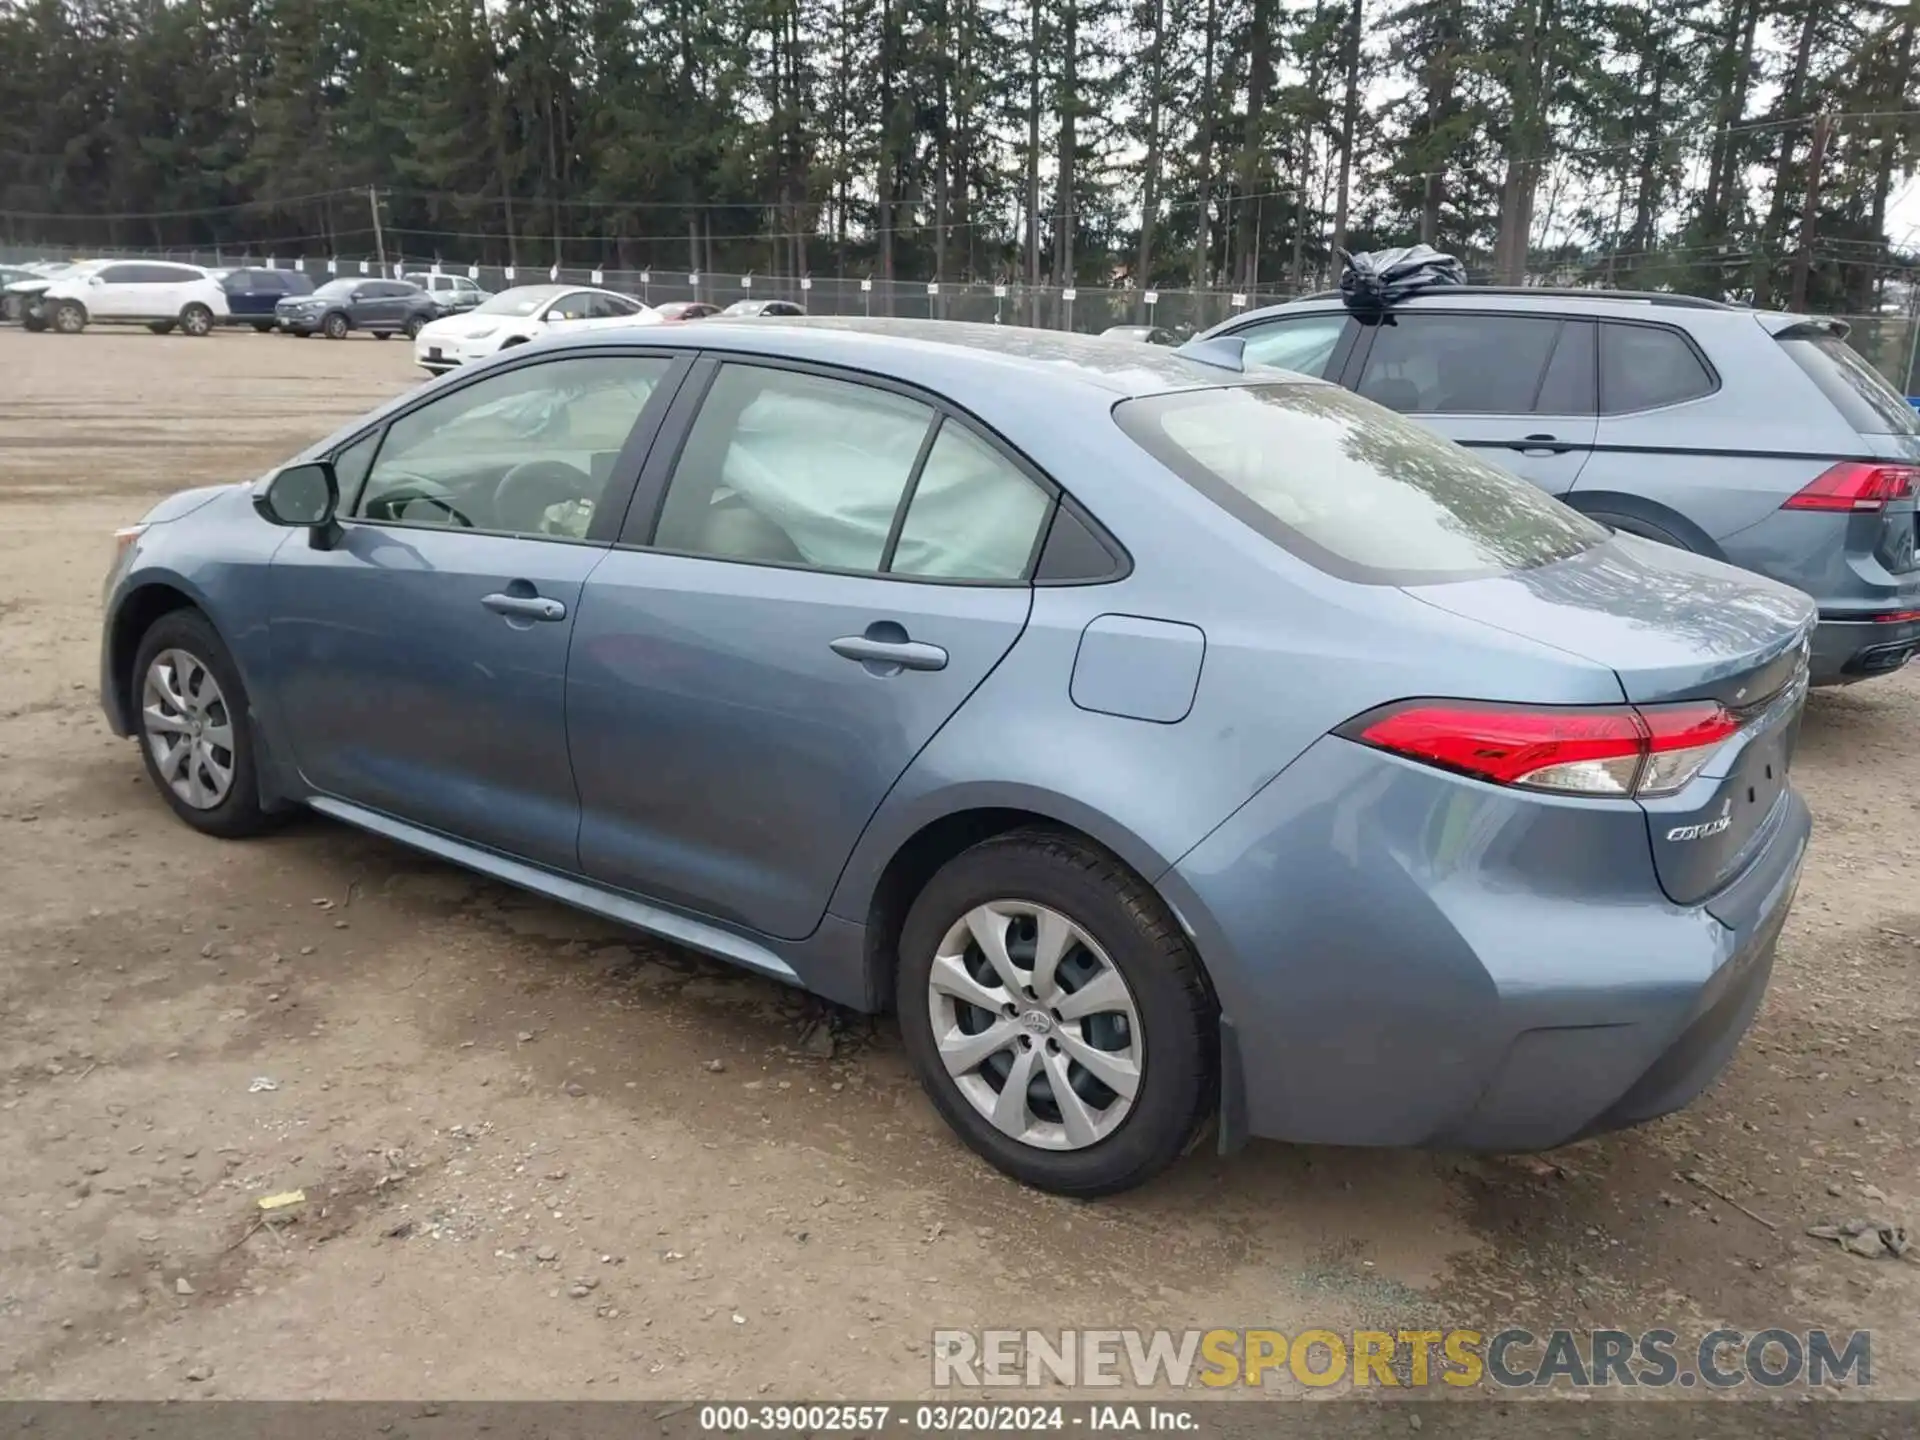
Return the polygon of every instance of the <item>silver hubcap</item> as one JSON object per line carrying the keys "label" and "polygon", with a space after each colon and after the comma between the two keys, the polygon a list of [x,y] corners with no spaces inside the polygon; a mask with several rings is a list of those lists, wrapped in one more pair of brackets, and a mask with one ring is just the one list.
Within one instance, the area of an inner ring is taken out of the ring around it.
{"label": "silver hubcap", "polygon": [[183,326],[190,335],[201,335],[210,327],[207,317],[199,311],[191,311],[184,317]]}
{"label": "silver hubcap", "polygon": [[213,809],[223,802],[232,787],[234,762],[234,722],[224,696],[207,665],[187,652],[172,648],[156,654],[145,675],[141,702],[144,734],[159,774],[176,796],[195,809]]}
{"label": "silver hubcap", "polygon": [[1030,902],[1004,899],[974,908],[953,925],[938,947],[929,978],[929,1009],[936,1046],[947,1071],[969,1102],[1001,1132],[1039,1149],[1074,1150],[1093,1145],[1114,1132],[1132,1110],[1143,1076],[1144,1042],[1134,999],[1122,975],[1087,932],[1062,914]]}

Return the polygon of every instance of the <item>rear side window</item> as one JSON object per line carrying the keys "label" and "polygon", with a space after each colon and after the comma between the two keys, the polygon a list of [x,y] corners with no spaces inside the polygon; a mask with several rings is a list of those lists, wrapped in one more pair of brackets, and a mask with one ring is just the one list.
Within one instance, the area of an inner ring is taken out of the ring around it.
{"label": "rear side window", "polygon": [[1920,434],[1920,414],[1857,352],[1830,332],[1788,332],[1779,338],[1782,347],[1856,431],[1867,434]]}
{"label": "rear side window", "polygon": [[1555,318],[1454,314],[1402,314],[1385,318],[1377,328],[1357,388],[1365,397],[1404,414],[1531,414],[1562,324]]}
{"label": "rear side window", "polygon": [[1113,412],[1123,431],[1176,474],[1255,530],[1320,569],[1361,583],[1405,585],[1467,579],[1531,569],[1581,552],[1605,541],[1608,532],[1527,482],[1496,468],[1420,427],[1333,386],[1276,385],[1183,392],[1124,401]]}
{"label": "rear side window", "polygon": [[1610,323],[1601,326],[1600,405],[1602,414],[1620,414],[1676,404],[1712,393],[1717,388],[1715,379],[1688,340],[1677,331],[1654,326]]}

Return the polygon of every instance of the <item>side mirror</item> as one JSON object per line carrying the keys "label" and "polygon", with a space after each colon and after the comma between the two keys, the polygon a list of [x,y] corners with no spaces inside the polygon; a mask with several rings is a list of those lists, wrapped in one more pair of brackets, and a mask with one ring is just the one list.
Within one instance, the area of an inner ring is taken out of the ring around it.
{"label": "side mirror", "polygon": [[271,524],[291,528],[309,528],[314,548],[329,549],[338,533],[335,517],[339,501],[338,481],[334,468],[327,460],[286,466],[275,474],[255,493],[253,501],[256,512]]}
{"label": "side mirror", "polygon": [[97,273],[90,276],[88,280],[89,285],[95,287],[101,286],[105,284],[104,277]]}
{"label": "side mirror", "polygon": [[545,313],[543,319],[549,322],[566,320],[567,317],[561,308],[555,307]]}

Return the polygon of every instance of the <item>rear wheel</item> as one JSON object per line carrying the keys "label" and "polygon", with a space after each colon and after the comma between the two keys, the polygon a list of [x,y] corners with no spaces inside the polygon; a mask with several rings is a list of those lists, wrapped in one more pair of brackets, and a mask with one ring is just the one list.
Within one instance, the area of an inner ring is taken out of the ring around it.
{"label": "rear wheel", "polygon": [[372,332],[373,336],[376,340],[384,341],[390,338],[390,332],[385,330],[377,330]]}
{"label": "rear wheel", "polygon": [[214,317],[208,306],[195,302],[184,307],[180,314],[179,323],[182,332],[191,337],[199,338],[211,335]]}
{"label": "rear wheel", "polygon": [[201,613],[188,609],[166,613],[146,632],[137,651],[132,678],[141,750],[149,778],[179,817],[203,833],[231,838],[256,832],[269,822],[260,803],[246,689],[225,647]]}
{"label": "rear wheel", "polygon": [[1197,957],[1156,893],[1114,857],[1081,838],[1041,829],[997,836],[965,852],[940,870],[915,901],[902,932],[896,981],[897,1007],[908,1059],[936,1107],[971,1148],[1009,1175],[1040,1188],[1081,1198],[1113,1193],[1145,1182],[1184,1152],[1210,1114],[1217,1088],[1215,1006]]}
{"label": "rear wheel", "polygon": [[332,312],[325,317],[321,328],[326,337],[332,340],[345,339],[350,327],[347,317],[339,312]]}
{"label": "rear wheel", "polygon": [[424,320],[419,315],[409,316],[403,327],[403,332],[408,339],[412,340],[416,338],[424,326]]}
{"label": "rear wheel", "polygon": [[81,333],[86,326],[88,317],[83,307],[75,301],[62,301],[55,307],[52,317],[53,328],[60,333],[69,335]]}
{"label": "rear wheel", "polygon": [[254,322],[252,328],[258,333],[266,334],[274,331],[276,327],[275,322]]}

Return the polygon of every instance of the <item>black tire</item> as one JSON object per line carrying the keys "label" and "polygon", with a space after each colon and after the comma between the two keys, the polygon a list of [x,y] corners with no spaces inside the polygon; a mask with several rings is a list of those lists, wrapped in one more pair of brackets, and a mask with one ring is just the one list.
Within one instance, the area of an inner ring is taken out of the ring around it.
{"label": "black tire", "polygon": [[403,334],[411,341],[417,337],[425,322],[421,316],[414,315],[407,318],[403,328]]}
{"label": "black tire", "polygon": [[42,333],[48,330],[49,324],[44,314],[23,313],[21,319],[22,326],[28,333]]}
{"label": "black tire", "polygon": [[211,335],[214,328],[214,315],[209,306],[196,302],[184,306],[179,316],[179,325],[183,334],[195,338],[203,338]]}
{"label": "black tire", "polygon": [[376,340],[384,341],[390,338],[391,332],[384,330],[376,330],[371,333]]}
{"label": "black tire", "polygon": [[159,321],[149,323],[147,327],[151,332],[157,335],[164,335],[170,333],[174,328],[174,322]]}
{"label": "black tire", "polygon": [[321,326],[322,333],[330,340],[340,340],[346,337],[351,326],[347,316],[340,312],[332,312],[325,317]]}
{"label": "black tire", "polygon": [[276,328],[275,322],[268,322],[253,322],[252,327],[257,333],[265,334],[273,332]]}
{"label": "black tire", "polygon": [[[909,1062],[936,1108],[967,1145],[1001,1171],[1036,1188],[1077,1198],[1093,1198],[1135,1188],[1168,1166],[1189,1148],[1213,1112],[1218,1092],[1217,1007],[1197,956],[1157,893],[1115,857],[1082,837],[1048,829],[1028,829],[997,836],[967,850],[939,870],[914,901],[902,930],[896,976],[896,1009]],[[1041,1149],[998,1130],[961,1092],[940,1058],[928,1005],[929,979],[936,950],[949,928],[975,907],[996,900],[1026,901],[1057,911],[1091,935],[1131,990],[1143,1032],[1142,1070],[1133,1108],[1111,1134],[1077,1151]]]}
{"label": "black tire", "polygon": [[[133,713],[141,755],[150,782],[179,818],[203,833],[222,838],[238,838],[257,833],[271,824],[271,816],[261,807],[249,705],[244,685],[226,648],[204,616],[198,610],[182,609],[165,613],[147,630],[137,649],[130,681]],[[183,651],[208,668],[220,690],[233,738],[231,787],[218,806],[199,810],[177,794],[162,774],[148,738],[142,702],[143,682],[155,657],[166,650]]]}
{"label": "black tire", "polygon": [[88,322],[87,314],[83,306],[73,301],[61,301],[55,308],[51,317],[52,328],[60,334],[77,335],[84,330]]}

